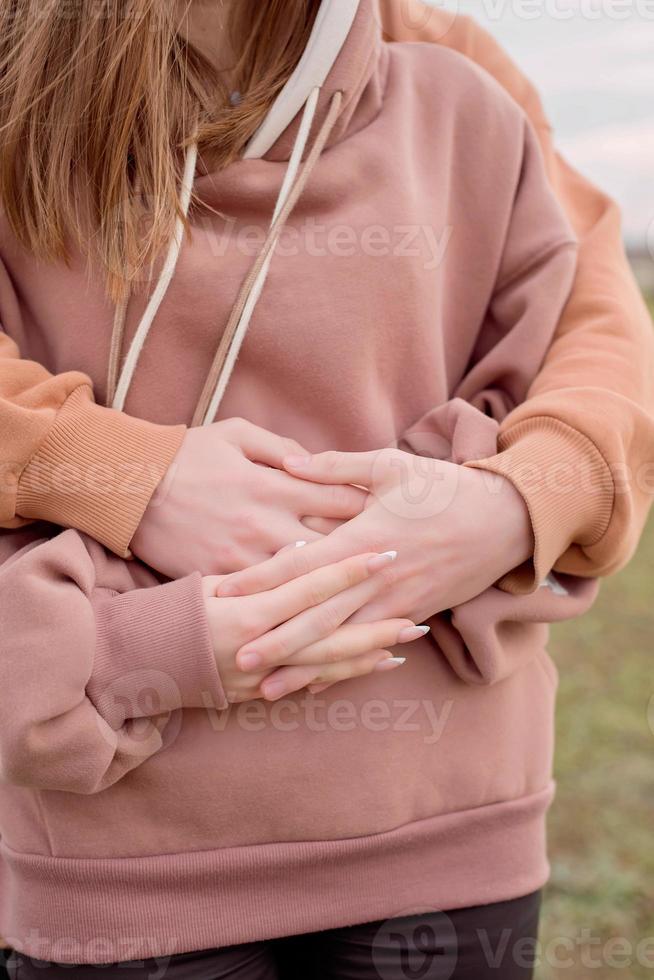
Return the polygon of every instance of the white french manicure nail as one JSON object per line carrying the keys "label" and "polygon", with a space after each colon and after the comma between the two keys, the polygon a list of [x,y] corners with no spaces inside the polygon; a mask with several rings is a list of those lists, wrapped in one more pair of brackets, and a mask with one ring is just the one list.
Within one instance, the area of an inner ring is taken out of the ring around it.
{"label": "white french manicure nail", "polygon": [[382,661],[377,664],[374,669],[377,672],[389,671],[402,665],[406,662],[406,658],[393,657]]}
{"label": "white french manicure nail", "polygon": [[398,553],[396,550],[391,550],[393,551],[388,551],[380,554],[384,555],[382,556],[388,557],[392,560],[396,560]]}
{"label": "white french manicure nail", "polygon": [[302,540],[295,542],[295,547],[298,548],[306,546],[307,542],[308,541]]}
{"label": "white french manicure nail", "polygon": [[426,625],[416,626],[406,627],[401,630],[398,636],[398,643],[406,643],[417,639],[425,635],[430,632],[430,627]]}

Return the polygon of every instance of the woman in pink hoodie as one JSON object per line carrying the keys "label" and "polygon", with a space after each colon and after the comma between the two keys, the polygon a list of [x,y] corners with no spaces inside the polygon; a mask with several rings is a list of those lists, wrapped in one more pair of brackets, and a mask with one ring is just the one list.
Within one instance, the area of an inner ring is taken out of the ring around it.
{"label": "woman in pink hoodie", "polygon": [[[488,76],[445,48],[383,43],[373,0],[272,0],[264,4],[56,3],[37,13],[29,0],[0,11],[2,145],[0,311],[16,369],[2,407],[6,436],[0,575],[3,681],[0,687],[0,931],[14,948],[17,977],[110,975],[251,978],[525,978],[531,976],[540,890],[548,874],[543,826],[551,795],[552,723],[556,681],[544,623],[583,612],[595,596],[596,555],[615,510],[614,476],[588,430],[585,392],[544,391],[534,412],[526,397],[550,346],[575,276],[576,239],[549,187],[537,139],[522,111]],[[632,439],[652,438],[651,416],[642,410]]]}

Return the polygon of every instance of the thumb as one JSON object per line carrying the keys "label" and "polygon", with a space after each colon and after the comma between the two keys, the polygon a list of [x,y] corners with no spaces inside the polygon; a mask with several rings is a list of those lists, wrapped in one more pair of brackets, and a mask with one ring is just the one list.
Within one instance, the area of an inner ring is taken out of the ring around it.
{"label": "thumb", "polygon": [[300,444],[291,438],[278,435],[252,423],[247,422],[240,425],[236,439],[236,442],[241,450],[248,459],[277,469],[281,468],[283,458],[289,454],[301,454],[307,452]]}

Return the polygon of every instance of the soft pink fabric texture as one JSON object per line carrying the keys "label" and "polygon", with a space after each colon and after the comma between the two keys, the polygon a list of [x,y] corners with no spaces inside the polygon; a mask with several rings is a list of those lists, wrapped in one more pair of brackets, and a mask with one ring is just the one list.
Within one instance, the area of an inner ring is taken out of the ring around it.
{"label": "soft pink fabric texture", "polygon": [[[594,587],[561,578],[567,597],[546,587],[525,598],[490,593],[434,621],[434,635],[414,644],[401,671],[346,682],[323,694],[226,708],[204,618],[199,576],[167,584],[138,562],[124,562],[77,532],[33,527],[1,536],[0,605],[3,680],[0,686],[1,849],[0,932],[18,947],[43,958],[107,961],[222,944],[397,915],[414,905],[461,906],[516,897],[545,881],[544,814],[551,795],[552,728],[556,680],[540,622],[574,614],[591,602]],[[550,342],[574,276],[576,244],[548,186],[536,138],[521,111],[497,85],[463,58],[430,45],[382,45],[372,0],[365,0],[321,97],[318,123],[335,89],[344,90],[344,113],[285,232],[219,416],[240,416],[301,441],[309,450],[368,450],[397,445],[462,461],[493,452],[498,420],[523,400]],[[197,176],[196,191],[208,207],[195,207],[174,280],[147,341],[126,406],[129,413],[162,424],[189,422],[228,312],[268,225],[294,135],[295,123],[266,157]],[[68,267],[37,267],[1,228],[3,326],[22,351],[55,372],[79,368],[103,395],[112,318],[101,276],[87,278],[81,256]],[[127,342],[147,300],[146,287],[129,304]],[[132,937],[132,953],[114,953]]]}

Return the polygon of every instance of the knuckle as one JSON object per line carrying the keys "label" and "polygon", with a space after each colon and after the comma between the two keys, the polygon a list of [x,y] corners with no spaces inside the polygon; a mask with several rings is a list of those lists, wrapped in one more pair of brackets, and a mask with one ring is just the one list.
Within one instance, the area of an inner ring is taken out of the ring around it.
{"label": "knuckle", "polygon": [[281,447],[285,455],[303,454],[305,451],[301,445],[295,440],[289,437],[281,437]]}
{"label": "knuckle", "polygon": [[398,575],[396,570],[391,564],[378,572],[377,575],[380,586],[386,589],[396,585],[398,581]]}
{"label": "knuckle", "polygon": [[318,580],[316,580],[310,584],[308,591],[308,601],[311,606],[318,606],[324,603],[330,598],[331,594],[330,590],[326,582]]}
{"label": "knuckle", "polygon": [[396,634],[391,631],[383,622],[372,625],[367,635],[365,644],[362,644],[361,651],[361,655],[368,655],[375,651],[379,652],[379,649],[389,642],[394,641]]}
{"label": "knuckle", "polygon": [[247,481],[245,485],[246,493],[252,505],[259,507],[264,506],[268,511],[272,510],[274,503],[271,499],[271,490],[268,481],[269,472],[251,463]]}
{"label": "knuckle", "polygon": [[318,629],[321,635],[328,635],[335,631],[340,624],[340,618],[338,610],[334,603],[324,604],[324,605],[316,610],[315,619]]}
{"label": "knuckle", "polygon": [[339,678],[335,675],[338,668],[336,665],[331,665],[325,662],[320,668],[310,683],[317,684],[333,683]]}
{"label": "knuckle", "polygon": [[329,472],[336,471],[340,457],[340,453],[333,451],[326,451],[320,455],[320,461],[323,468]]}
{"label": "knuckle", "polygon": [[381,532],[373,530],[367,537],[365,543],[361,542],[361,547],[368,551],[380,554],[388,550],[388,539],[383,537]]}
{"label": "knuckle", "polygon": [[291,557],[291,570],[295,579],[307,575],[311,569],[311,563],[305,548],[297,548],[289,553]]}
{"label": "knuckle", "polygon": [[357,560],[347,562],[342,569],[342,584],[344,587],[342,591],[353,587],[360,583],[364,576],[361,560]]}
{"label": "knuckle", "polygon": [[391,463],[391,461],[396,457],[396,450],[388,447],[379,450],[375,461],[377,465],[385,466]]}
{"label": "knuckle", "polygon": [[250,511],[241,515],[238,526],[238,532],[241,539],[249,542],[253,540],[258,541],[261,537],[263,532],[259,518],[254,512]]}
{"label": "knuckle", "polygon": [[[235,629],[230,630],[230,644],[234,657],[239,650],[250,642],[254,638],[251,634],[249,629],[243,624],[241,624]],[[243,683],[246,679],[244,675],[241,677],[239,672],[239,681]]]}
{"label": "knuckle", "polygon": [[242,565],[242,554],[240,549],[234,544],[227,544],[220,549],[220,564],[223,569],[227,570],[227,574],[241,569]]}
{"label": "knuckle", "polygon": [[287,641],[280,635],[273,635],[266,640],[265,646],[261,651],[262,655],[268,663],[273,662],[280,663],[289,657],[290,653]]}
{"label": "knuckle", "polygon": [[237,437],[241,433],[246,423],[244,419],[240,417],[232,417],[221,422],[220,424],[223,436],[232,439]]}
{"label": "knuckle", "polygon": [[324,664],[332,665],[341,662],[344,654],[343,645],[338,640],[334,639],[332,641],[325,645],[324,650],[321,650],[321,657],[324,657]]}
{"label": "knuckle", "polygon": [[328,488],[331,496],[331,504],[337,512],[353,509],[356,501],[356,492],[353,488],[343,485],[336,484]]}
{"label": "knuckle", "polygon": [[264,610],[255,610],[247,617],[247,621],[242,630],[243,636],[243,640],[241,646],[263,636],[269,627],[270,619],[265,614]]}

